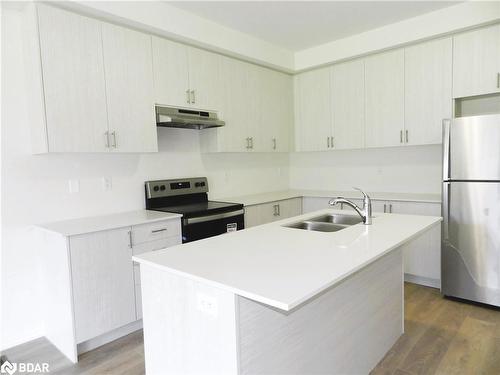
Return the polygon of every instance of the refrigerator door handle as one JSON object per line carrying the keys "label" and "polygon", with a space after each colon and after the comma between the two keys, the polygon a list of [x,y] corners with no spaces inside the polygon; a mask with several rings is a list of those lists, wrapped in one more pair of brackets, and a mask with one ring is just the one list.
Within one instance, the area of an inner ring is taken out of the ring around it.
{"label": "refrigerator door handle", "polygon": [[450,131],[451,119],[444,119],[443,122],[443,133],[442,131],[443,137],[443,181],[446,181],[450,179]]}
{"label": "refrigerator door handle", "polygon": [[450,210],[449,206],[450,198],[449,194],[450,186],[450,182],[444,182],[443,185],[442,200],[442,204],[443,226],[443,241],[448,240],[449,238],[449,210]]}

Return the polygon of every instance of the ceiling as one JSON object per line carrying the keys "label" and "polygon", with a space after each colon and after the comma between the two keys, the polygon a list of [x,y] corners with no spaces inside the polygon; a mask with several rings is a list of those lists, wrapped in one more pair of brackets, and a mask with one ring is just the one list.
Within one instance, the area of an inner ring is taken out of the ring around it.
{"label": "ceiling", "polygon": [[449,6],[456,5],[459,1],[183,1],[167,2],[169,4],[225,26],[254,36],[292,51],[298,51],[407,19]]}

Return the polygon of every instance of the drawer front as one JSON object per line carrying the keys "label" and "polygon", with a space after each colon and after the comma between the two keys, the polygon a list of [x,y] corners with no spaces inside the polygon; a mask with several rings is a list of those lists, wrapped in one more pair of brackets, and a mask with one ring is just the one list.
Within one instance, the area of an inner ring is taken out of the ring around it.
{"label": "drawer front", "polygon": [[134,245],[132,249],[133,255],[137,255],[143,253],[157,250],[183,243],[181,238],[180,233],[174,236],[157,240],[142,243]]}
{"label": "drawer front", "polygon": [[134,245],[158,240],[181,235],[181,224],[180,219],[172,219],[174,220],[169,220],[139,225],[132,227],[132,244]]}

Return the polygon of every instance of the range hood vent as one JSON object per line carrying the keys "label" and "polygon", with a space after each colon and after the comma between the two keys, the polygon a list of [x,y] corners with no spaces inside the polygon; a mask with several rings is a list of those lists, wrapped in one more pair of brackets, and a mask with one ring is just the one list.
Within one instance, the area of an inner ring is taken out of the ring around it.
{"label": "range hood vent", "polygon": [[178,108],[174,107],[160,106],[155,106],[156,116],[156,120],[157,126],[162,127],[184,128],[193,129],[198,129],[198,130],[207,128],[220,127],[225,125],[225,122],[219,119],[217,112],[191,109]]}

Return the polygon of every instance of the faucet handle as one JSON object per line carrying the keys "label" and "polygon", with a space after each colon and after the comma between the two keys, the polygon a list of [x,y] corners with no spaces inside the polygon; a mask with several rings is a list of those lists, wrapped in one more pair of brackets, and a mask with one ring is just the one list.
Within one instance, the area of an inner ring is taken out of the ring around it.
{"label": "faucet handle", "polygon": [[331,198],[329,201],[329,205],[332,206],[336,205],[337,203],[335,202],[339,199],[344,199],[344,197],[339,196],[335,198]]}
{"label": "faucet handle", "polygon": [[363,194],[364,198],[370,198],[363,190],[357,187],[354,187],[352,188],[361,192]]}

